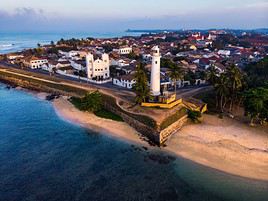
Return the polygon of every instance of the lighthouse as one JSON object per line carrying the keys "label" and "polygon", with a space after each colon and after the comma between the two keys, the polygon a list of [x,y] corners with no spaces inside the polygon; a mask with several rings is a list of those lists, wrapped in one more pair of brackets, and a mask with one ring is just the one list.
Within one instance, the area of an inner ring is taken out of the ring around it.
{"label": "lighthouse", "polygon": [[152,60],[151,77],[151,82],[150,89],[151,95],[155,96],[159,96],[161,94],[160,91],[160,58],[161,60],[160,50],[158,46],[154,46],[152,49]]}

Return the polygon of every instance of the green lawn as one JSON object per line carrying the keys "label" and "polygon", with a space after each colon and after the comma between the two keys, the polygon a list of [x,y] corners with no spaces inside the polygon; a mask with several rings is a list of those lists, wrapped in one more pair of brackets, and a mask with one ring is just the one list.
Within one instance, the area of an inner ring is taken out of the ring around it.
{"label": "green lawn", "polygon": [[94,112],[95,115],[102,118],[106,119],[110,119],[116,121],[123,122],[123,120],[120,116],[113,113],[107,110],[103,109],[101,110],[100,110],[96,112]]}
{"label": "green lawn", "polygon": [[[113,113],[103,108],[101,110],[94,112],[95,115],[101,118],[114,120],[115,121],[123,122],[123,120],[120,116]],[[74,106],[80,110],[82,110],[81,105],[81,98],[72,97],[70,100],[70,101]]]}

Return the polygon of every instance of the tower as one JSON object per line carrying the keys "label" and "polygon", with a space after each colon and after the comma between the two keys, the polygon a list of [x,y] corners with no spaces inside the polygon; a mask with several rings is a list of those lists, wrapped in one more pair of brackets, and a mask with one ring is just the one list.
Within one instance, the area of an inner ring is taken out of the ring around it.
{"label": "tower", "polygon": [[152,60],[151,77],[151,83],[150,87],[151,95],[155,96],[159,96],[161,94],[160,91],[160,58],[161,60],[160,50],[158,46],[154,46],[152,49]]}
{"label": "tower", "polygon": [[86,66],[87,76],[90,80],[93,76],[93,66],[94,58],[92,54],[90,53],[89,52],[86,56]]}

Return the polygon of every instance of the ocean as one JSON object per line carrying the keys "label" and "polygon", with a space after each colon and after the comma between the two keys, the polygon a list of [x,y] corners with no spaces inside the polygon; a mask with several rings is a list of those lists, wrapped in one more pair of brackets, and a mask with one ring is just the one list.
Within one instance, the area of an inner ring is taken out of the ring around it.
{"label": "ocean", "polygon": [[48,44],[52,41],[56,42],[60,40],[62,38],[66,39],[75,38],[85,38],[89,37],[100,38],[109,38],[113,37],[130,36],[138,36],[142,34],[143,33],[119,32],[111,32],[101,33],[94,32],[90,33],[0,33],[0,54],[4,54],[12,52],[20,51],[24,49],[33,48],[37,47],[38,43],[42,45]]}
{"label": "ocean", "polygon": [[102,133],[96,133],[65,121],[56,115],[51,102],[39,99],[31,94],[20,90],[8,89],[5,84],[0,84],[0,201],[122,201],[234,201],[268,201],[268,182],[252,180],[231,175],[202,166],[188,160],[165,153],[159,149],[153,147],[147,150],[140,146],[129,143],[112,138]]}

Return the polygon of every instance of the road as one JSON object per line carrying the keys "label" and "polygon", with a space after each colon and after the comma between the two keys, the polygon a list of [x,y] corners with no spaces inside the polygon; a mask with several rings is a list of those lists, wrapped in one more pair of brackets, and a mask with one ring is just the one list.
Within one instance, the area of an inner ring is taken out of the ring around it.
{"label": "road", "polygon": [[[135,93],[131,90],[113,85],[112,82],[107,83],[103,84],[89,83],[86,81],[77,79],[62,75],[56,74],[55,73],[52,77],[48,72],[41,69],[35,69],[25,68],[21,69],[21,67],[1,61],[0,62],[0,68],[5,69],[15,69],[20,71],[22,75],[23,73],[24,72],[30,72],[34,74],[32,75],[42,75],[48,78],[49,79],[39,78],[38,79],[46,80],[46,81],[50,79],[57,78],[61,81],[62,84],[70,85],[81,88],[86,89],[90,89],[94,88],[100,90],[106,91],[107,93],[111,93],[115,96],[119,96],[127,100],[131,100],[135,97]],[[206,91],[212,88],[210,87],[212,86],[191,86],[193,87],[189,87],[178,89],[177,92],[177,97],[180,98],[190,98],[197,94],[201,93],[202,91]]]}

